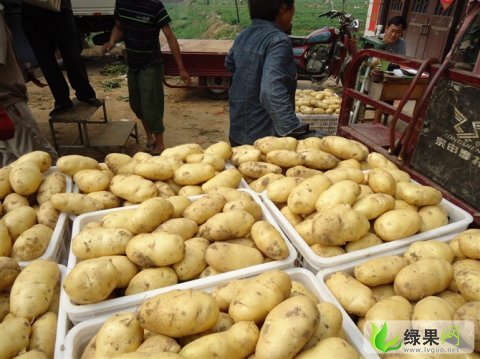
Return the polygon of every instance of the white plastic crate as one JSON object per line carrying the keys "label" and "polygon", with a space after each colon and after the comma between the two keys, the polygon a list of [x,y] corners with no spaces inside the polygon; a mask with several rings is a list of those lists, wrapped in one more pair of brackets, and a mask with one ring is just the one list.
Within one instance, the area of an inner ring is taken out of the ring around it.
{"label": "white plastic crate", "polygon": [[[343,329],[346,335],[347,341],[353,345],[363,358],[379,358],[375,355],[367,355],[364,351],[365,340],[351,319],[341,306],[325,297],[324,292],[319,286],[318,281],[312,273],[302,268],[291,268],[283,270],[294,280],[300,282],[315,295],[321,301],[328,301],[334,303],[341,310],[343,319]],[[90,340],[98,331],[108,316],[104,316],[85,321],[75,326],[67,335],[64,345],[63,358],[67,359],[80,359],[82,352]],[[242,273],[233,278],[223,280],[214,285],[210,283],[197,283],[188,288],[199,290],[203,290],[211,293],[217,285],[230,280],[250,277],[247,273]],[[121,311],[135,312],[139,305],[144,301],[140,301],[133,305]],[[61,358],[56,356],[56,359]]]}
{"label": "white plastic crate", "polygon": [[[55,347],[54,358],[62,358],[63,345],[68,332],[72,325],[68,318],[67,314],[63,308],[62,303],[62,295],[60,295],[60,301],[58,313],[57,327]],[[59,265],[61,273],[61,288],[63,288],[63,283],[67,273],[67,268],[63,265]]]}
{"label": "white plastic crate", "polygon": [[[65,212],[60,212],[58,219],[51,238],[49,244],[46,249],[43,255],[36,259],[43,259],[56,261],[58,264],[61,260],[62,251],[64,248],[67,238],[69,224],[68,221],[68,216]],[[66,181],[66,186],[65,193],[68,193],[72,192],[72,178],[64,173]],[[56,166],[52,166],[52,167],[44,173],[44,177],[52,173],[57,171]],[[29,264],[32,261],[20,261],[19,264],[23,267]]]}
{"label": "white plastic crate", "polygon": [[[386,252],[374,254],[374,255],[332,267],[320,270],[316,275],[322,296],[328,301],[332,302],[338,307],[344,309],[336,298],[327,286],[325,282],[331,275],[337,272],[345,272],[353,275],[355,267],[369,260],[386,256],[398,255],[402,256],[407,251],[408,247],[402,247],[404,248],[399,248]],[[451,234],[432,239],[443,242],[450,242],[458,233]],[[357,334],[361,336],[368,342],[368,340],[364,338],[359,328],[354,323]]]}
{"label": "white plastic crate", "polygon": [[[284,234],[277,224],[256,193],[248,189],[238,189],[250,194],[255,201],[261,206],[265,220],[272,224],[279,232],[284,239],[289,250],[289,255],[286,259],[268,262],[204,278],[196,279],[170,286],[132,295],[106,300],[100,303],[83,305],[77,305],[70,301],[62,287],[62,296],[66,296],[63,302],[64,308],[72,322],[76,324],[82,321],[111,313],[116,312],[126,307],[130,307],[143,300],[152,296],[175,289],[180,289],[191,288],[192,285],[199,286],[211,286],[219,282],[232,279],[240,275],[247,276],[252,276],[273,269],[281,269],[293,267],[297,256],[295,248]],[[137,206],[124,207],[87,213],[79,216],[75,219],[72,228],[72,238],[76,236],[87,223],[94,221],[98,221],[105,215],[114,211],[120,211],[139,207]],[[77,264],[77,259],[70,248],[68,263],[67,267],[69,272]],[[200,198],[203,195],[190,197],[193,200]]]}
{"label": "white plastic crate", "polygon": [[457,233],[467,229],[468,225],[473,221],[473,217],[467,212],[445,199],[443,199],[441,203],[448,212],[449,220],[449,224],[441,227],[437,228],[405,238],[380,244],[375,246],[331,257],[321,257],[315,254],[309,246],[298,233],[292,224],[289,223],[274,203],[268,197],[265,190],[261,195],[262,200],[268,209],[276,219],[278,224],[299,252],[299,256],[298,260],[303,267],[315,272],[323,268],[335,266],[358,259],[390,251],[394,249],[404,247],[416,241],[432,239],[445,235],[453,233]]}

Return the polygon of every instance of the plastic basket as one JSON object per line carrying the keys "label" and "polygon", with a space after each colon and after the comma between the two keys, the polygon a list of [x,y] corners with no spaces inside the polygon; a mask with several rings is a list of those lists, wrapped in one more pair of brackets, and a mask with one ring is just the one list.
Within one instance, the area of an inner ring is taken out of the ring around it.
{"label": "plastic basket", "polygon": [[[337,266],[320,270],[316,275],[318,281],[322,296],[327,300],[333,303],[338,307],[342,307],[342,310],[344,310],[342,306],[327,286],[325,282],[333,273],[340,272],[345,272],[353,275],[354,269],[356,266],[374,258],[378,258],[386,256],[399,255],[403,255],[407,251],[408,247],[403,247],[379,254],[373,255],[370,257],[364,258],[347,263],[342,264]],[[458,233],[456,234],[451,234],[436,238],[433,239],[443,242],[450,242]],[[359,328],[355,324],[355,330],[359,333],[356,333],[364,338]],[[365,349],[367,353],[371,353],[370,350]]]}
{"label": "plastic basket", "polygon": [[297,117],[305,124],[309,124],[309,130],[319,131],[324,133],[328,135],[335,135],[337,131],[339,116],[338,114],[332,115],[308,115],[297,113]]}
{"label": "plastic basket", "polygon": [[[104,316],[83,322],[75,326],[67,335],[64,346],[63,358],[67,359],[79,359],[84,349],[90,340],[98,331],[107,318]],[[343,323],[342,327],[345,333],[348,342],[354,346],[362,357],[369,358],[379,358],[375,355],[367,355],[363,351],[365,347],[365,340],[359,331],[355,328],[355,324],[341,306],[336,304],[342,313],[343,319]],[[324,291],[320,288],[317,280],[311,272],[301,268],[291,268],[284,271],[290,275],[291,279],[301,283],[314,294],[315,294],[320,301],[328,301],[335,303],[336,301],[327,300],[324,296]],[[229,281],[228,280],[219,282],[215,285],[204,283],[190,286],[191,289],[203,290],[211,293],[218,284]],[[141,300],[124,311],[135,312],[141,303]],[[245,273],[241,273],[233,279],[245,278],[250,276]]]}
{"label": "plastic basket", "polygon": [[[58,219],[51,238],[49,244],[46,249],[42,256],[36,259],[41,259],[52,260],[58,263],[61,261],[61,257],[67,238],[69,224],[68,221],[68,213],[60,212]],[[66,174],[62,174],[66,177],[66,187],[65,192],[68,193],[72,192],[72,178]],[[57,171],[57,168],[53,166],[43,174],[48,175],[52,173]],[[19,264],[23,267],[28,265],[32,261],[20,261]]]}
{"label": "plastic basket", "polygon": [[460,232],[466,229],[473,220],[473,217],[467,212],[445,199],[441,202],[447,211],[449,218],[449,224],[441,227],[437,228],[405,238],[380,244],[375,246],[331,257],[321,257],[315,254],[313,251],[283,215],[274,203],[268,197],[266,190],[260,195],[265,205],[276,219],[278,224],[299,252],[298,263],[303,267],[315,272],[326,267],[331,267],[358,259],[386,252],[398,248],[404,247],[416,241],[432,239],[441,236]]}
{"label": "plastic basket", "polygon": [[[137,303],[149,297],[175,289],[181,289],[190,288],[193,286],[210,286],[222,281],[229,280],[240,275],[247,276],[252,276],[273,269],[281,269],[293,267],[297,256],[295,248],[286,237],[272,216],[256,193],[248,189],[238,189],[250,194],[255,201],[261,206],[264,217],[262,218],[270,223],[277,229],[284,239],[289,250],[289,255],[286,259],[268,262],[203,278],[196,279],[170,286],[132,295],[106,300],[99,303],[83,305],[77,305],[70,301],[70,300],[62,287],[61,295],[64,296],[63,306],[71,321],[76,324],[82,321],[115,312],[127,307],[131,307]],[[123,207],[83,214],[77,217],[74,222],[72,228],[72,238],[81,231],[81,230],[87,223],[100,220],[103,216],[114,211],[120,211],[139,207],[135,206]],[[74,267],[77,262],[77,258],[70,249],[68,263],[67,267],[69,272]],[[202,195],[190,197],[193,201],[202,197]]]}

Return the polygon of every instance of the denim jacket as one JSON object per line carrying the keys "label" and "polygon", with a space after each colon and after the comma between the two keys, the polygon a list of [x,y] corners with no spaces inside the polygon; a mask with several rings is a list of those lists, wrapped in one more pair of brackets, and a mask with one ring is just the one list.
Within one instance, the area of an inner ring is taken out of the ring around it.
{"label": "denim jacket", "polygon": [[233,73],[232,82],[229,91],[230,119],[230,126],[229,137],[232,145],[252,144],[255,140],[267,136],[284,136],[300,126],[300,122],[296,116],[294,103],[296,86],[296,71],[291,42],[288,36],[272,22],[253,18],[252,25],[239,34],[227,55],[225,62],[226,69]]}

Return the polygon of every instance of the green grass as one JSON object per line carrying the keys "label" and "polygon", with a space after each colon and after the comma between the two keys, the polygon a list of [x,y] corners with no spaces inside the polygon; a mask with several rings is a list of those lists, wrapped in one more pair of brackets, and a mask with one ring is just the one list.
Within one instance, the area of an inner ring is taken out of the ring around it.
{"label": "green grass", "polygon": [[[243,4],[238,0],[238,19],[235,0],[187,0],[177,3],[164,3],[173,21],[172,26],[177,38],[211,38],[234,39],[240,30],[248,26],[251,22],[248,10],[247,0],[243,0]],[[332,20],[325,18],[318,18],[319,14],[330,10],[330,5],[320,0],[315,1],[309,0],[295,0],[296,11],[293,21],[293,35],[306,35],[317,28],[325,26],[334,26],[338,24],[337,20]],[[363,33],[368,8],[366,0],[352,0],[345,3],[345,10],[362,21],[359,35]],[[225,23],[220,30],[210,33],[209,28],[217,22]],[[337,0],[335,10],[342,10],[342,3]]]}

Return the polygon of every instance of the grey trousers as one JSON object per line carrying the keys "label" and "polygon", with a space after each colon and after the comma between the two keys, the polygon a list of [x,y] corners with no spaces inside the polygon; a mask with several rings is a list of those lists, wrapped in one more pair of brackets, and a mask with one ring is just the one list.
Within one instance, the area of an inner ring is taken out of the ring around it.
{"label": "grey trousers", "polygon": [[43,135],[38,125],[35,120],[33,115],[28,106],[25,102],[21,101],[7,107],[7,112],[14,124],[15,128],[15,137],[7,141],[0,141],[0,162],[2,166],[6,166],[25,154],[34,151],[44,151],[49,153],[52,158],[52,163],[56,163],[58,156],[57,152],[47,139]]}

